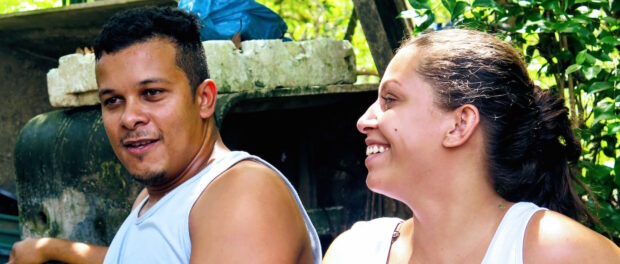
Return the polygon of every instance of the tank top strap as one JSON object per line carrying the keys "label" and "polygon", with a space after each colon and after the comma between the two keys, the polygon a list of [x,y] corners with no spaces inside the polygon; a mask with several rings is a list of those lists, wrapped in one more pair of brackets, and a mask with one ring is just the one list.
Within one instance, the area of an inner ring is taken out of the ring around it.
{"label": "tank top strap", "polygon": [[523,248],[525,232],[531,217],[538,211],[546,209],[529,202],[520,202],[512,205],[508,210],[500,223],[486,252],[482,262],[484,264],[489,263],[523,264]]}
{"label": "tank top strap", "polygon": [[243,151],[232,151],[215,160],[206,168],[198,174],[198,182],[193,186],[194,194],[199,196],[212,181],[239,162],[249,158],[253,156]]}

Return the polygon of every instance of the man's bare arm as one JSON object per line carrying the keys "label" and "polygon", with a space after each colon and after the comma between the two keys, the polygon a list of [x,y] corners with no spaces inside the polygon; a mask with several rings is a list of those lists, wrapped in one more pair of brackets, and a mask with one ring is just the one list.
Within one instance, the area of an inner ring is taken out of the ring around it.
{"label": "man's bare arm", "polygon": [[10,258],[8,263],[12,264],[31,263],[43,263],[54,260],[69,263],[102,263],[107,251],[107,247],[100,246],[54,238],[27,238],[14,244],[11,253]]}
{"label": "man's bare arm", "polygon": [[[103,263],[105,255],[108,249],[107,247],[55,238],[46,238],[27,238],[14,244],[11,253],[10,258],[8,263],[12,264],[31,263],[42,263],[53,260],[68,263]],[[147,195],[146,189],[142,189],[133,205],[132,211]]]}
{"label": "man's bare arm", "polygon": [[190,263],[311,263],[313,259],[309,240],[304,221],[297,205],[287,186],[275,172],[261,164],[250,161],[243,161],[236,165],[216,179],[204,192],[194,206],[190,214],[190,234],[192,245]]}

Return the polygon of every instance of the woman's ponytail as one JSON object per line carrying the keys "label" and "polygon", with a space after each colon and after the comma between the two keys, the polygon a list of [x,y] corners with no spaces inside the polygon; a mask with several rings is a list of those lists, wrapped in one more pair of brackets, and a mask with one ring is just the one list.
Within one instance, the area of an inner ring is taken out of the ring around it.
{"label": "woman's ponytail", "polygon": [[573,187],[574,182],[578,180],[571,169],[571,165],[575,165],[581,154],[581,147],[579,142],[572,131],[567,109],[563,100],[546,91],[535,88],[534,92],[535,104],[538,111],[538,123],[535,127],[536,141],[534,150],[538,159],[536,173],[541,190],[539,195],[532,197],[532,202],[564,214],[574,219],[581,220],[586,217],[583,203],[576,194]]}

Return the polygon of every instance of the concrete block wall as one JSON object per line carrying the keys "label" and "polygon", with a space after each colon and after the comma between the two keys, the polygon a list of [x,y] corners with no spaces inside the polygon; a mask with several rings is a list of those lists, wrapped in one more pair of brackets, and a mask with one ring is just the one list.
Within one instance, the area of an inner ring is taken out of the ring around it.
{"label": "concrete block wall", "polygon": [[[203,41],[211,78],[215,81],[221,94],[238,92],[250,90],[264,90],[285,87],[290,88],[320,86],[332,84],[352,84],[356,79],[354,53],[350,42],[328,39],[319,39],[310,41],[292,42],[284,42],[280,40],[256,40],[241,42],[241,49],[237,49],[231,41]],[[95,105],[99,103],[97,88],[94,71],[95,66],[93,54],[71,54],[59,58],[59,67],[49,71],[47,75],[48,91],[51,105],[55,107],[70,107],[84,105]]]}

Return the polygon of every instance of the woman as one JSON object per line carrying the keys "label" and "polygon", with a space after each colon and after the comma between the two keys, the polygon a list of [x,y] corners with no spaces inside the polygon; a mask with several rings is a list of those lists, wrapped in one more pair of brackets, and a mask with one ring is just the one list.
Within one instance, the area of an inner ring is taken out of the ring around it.
{"label": "woman", "polygon": [[372,190],[403,202],[413,211],[413,218],[406,220],[384,218],[358,223],[337,238],[327,252],[324,263],[605,263],[620,263],[620,249],[609,240],[573,220],[585,216],[583,205],[572,188],[574,178],[567,163],[577,161],[581,151],[578,141],[571,132],[567,110],[561,100],[544,91],[535,88],[517,51],[509,45],[488,34],[469,30],[451,29],[425,34],[407,41],[391,61],[380,84],[378,98],[359,120],[357,126],[360,132],[366,135],[367,157],[365,164],[368,169],[367,185]]}

